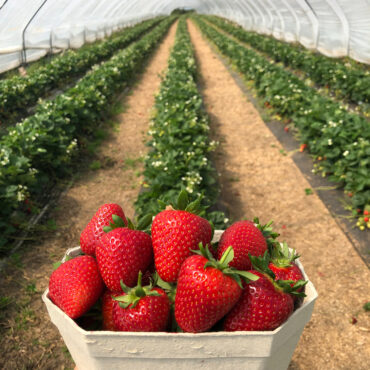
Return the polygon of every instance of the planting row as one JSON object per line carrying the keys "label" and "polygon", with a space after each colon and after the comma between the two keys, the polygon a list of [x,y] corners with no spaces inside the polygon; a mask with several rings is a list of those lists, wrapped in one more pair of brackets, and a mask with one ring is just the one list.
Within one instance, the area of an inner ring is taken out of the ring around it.
{"label": "planting row", "polygon": [[[257,93],[269,107],[293,123],[299,132],[301,142],[308,148],[318,162],[315,166],[315,171],[340,184],[351,198],[352,205],[354,214],[370,211],[370,179],[368,175],[370,171],[370,131],[368,122],[363,118],[355,114],[348,113],[342,106],[322,96],[313,88],[309,87],[297,77],[283,68],[272,63],[257,53],[219,32],[200,18],[195,17],[196,22],[204,34],[215,43],[221,53],[227,56],[247,80],[253,81]],[[363,229],[367,217],[360,216],[360,225]]]}
{"label": "planting row", "polygon": [[77,153],[79,139],[89,135],[93,132],[108,110],[110,99],[132,80],[133,75],[141,69],[148,56],[167,31],[175,18],[171,17],[162,22],[140,40],[114,55],[109,61],[93,67],[91,71],[72,88],[51,101],[47,101],[39,106],[35,115],[29,117],[8,130],[8,134],[3,136],[0,140],[0,196],[0,248],[5,246],[8,237],[14,230],[11,225],[11,218],[16,216],[15,211],[20,209],[29,196],[37,196],[48,191],[55,178],[59,177],[70,170],[73,156]]}
{"label": "planting row", "polygon": [[[151,123],[149,132],[151,139],[148,143],[150,151],[145,160],[144,185],[145,191],[140,194],[136,204],[136,210],[139,217],[148,213],[157,214],[160,209],[158,199],[167,204],[175,203],[177,195],[181,189],[186,189],[187,192],[196,197],[204,193],[203,203],[211,207],[216,201],[218,193],[216,182],[216,173],[208,158],[209,154],[215,147],[216,142],[210,142],[208,136],[209,130],[208,119],[203,109],[202,99],[197,89],[196,78],[197,71],[194,55],[185,20],[181,18],[176,35],[176,41],[170,56],[168,70],[164,79],[161,84],[160,91],[156,97],[155,106],[155,114]],[[223,212],[209,212],[207,217],[219,228],[225,228]]]}
{"label": "planting row", "polygon": [[11,78],[0,81],[0,122],[2,123],[20,114],[25,112],[26,108],[36,103],[39,98],[44,96],[50,90],[64,85],[73,78],[85,72],[93,65],[109,58],[119,49],[127,46],[155,25],[159,23],[163,18],[158,18],[145,21],[131,28],[127,28],[105,41],[88,45],[77,51],[69,50],[54,59],[48,64],[37,69],[25,77],[15,76]]}
{"label": "planting row", "polygon": [[277,62],[283,62],[286,66],[303,71],[308,78],[322,86],[328,85],[334,91],[336,95],[349,100],[357,104],[370,104],[370,71],[344,64],[332,59],[298,46],[279,41],[271,37],[261,35],[247,31],[241,27],[234,25],[223,19],[212,16],[207,16],[206,19],[232,35],[238,39],[249,44],[256,49],[267,54]]}

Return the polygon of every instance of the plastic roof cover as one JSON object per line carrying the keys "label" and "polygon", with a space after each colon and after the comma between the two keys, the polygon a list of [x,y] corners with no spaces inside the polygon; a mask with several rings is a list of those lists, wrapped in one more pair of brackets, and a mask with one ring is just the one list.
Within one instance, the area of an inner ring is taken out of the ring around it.
{"label": "plastic roof cover", "polygon": [[370,64],[370,0],[82,0],[0,0],[0,72],[17,66],[22,63],[23,31],[33,16],[32,21],[25,30],[24,45],[27,49],[26,56],[27,62],[39,58],[49,51],[81,46],[84,42],[99,39],[124,26],[131,25],[148,18],[163,14],[168,14],[176,8],[191,8],[205,14],[216,14],[234,20],[247,29],[260,33],[272,35],[277,38],[288,41],[298,41],[306,47],[318,50],[325,55],[335,57],[350,55],[353,59]]}

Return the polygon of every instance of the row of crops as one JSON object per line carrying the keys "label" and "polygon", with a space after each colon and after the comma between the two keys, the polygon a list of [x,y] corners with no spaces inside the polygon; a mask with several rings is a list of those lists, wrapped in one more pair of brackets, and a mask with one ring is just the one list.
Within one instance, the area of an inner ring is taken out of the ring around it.
{"label": "row of crops", "polygon": [[[302,80],[281,66],[271,62],[252,48],[244,45],[237,41],[232,37],[218,30],[208,22],[211,18],[195,17],[196,22],[201,30],[216,46],[221,53],[228,58],[245,79],[252,82],[255,90],[262,101],[273,109],[276,113],[292,122],[299,133],[299,139],[309,150],[315,161],[315,171],[335,182],[344,189],[350,198],[354,215],[358,214],[360,228],[365,228],[366,216],[370,209],[370,137],[369,122],[362,116],[348,112],[342,105],[329,98],[322,95],[314,88],[306,85]],[[217,19],[216,24],[220,25],[222,21]],[[234,26],[228,24],[227,29]]]}
{"label": "row of crops", "polygon": [[[79,51],[69,52],[43,67],[23,79],[24,89],[15,94],[4,89],[11,99],[23,99],[24,105],[34,103],[37,95],[41,96],[63,82],[62,75],[70,77],[91,68],[75,85],[53,99],[39,102],[34,114],[15,125],[9,126],[0,139],[0,236],[0,249],[5,249],[16,229],[14,220],[22,213],[28,199],[36,199],[46,192],[58,179],[71,171],[82,139],[90,136],[106,117],[111,100],[132,82],[132,76],[141,70],[148,56],[158,44],[176,18],[170,17],[150,20],[135,26],[105,41]],[[276,59],[280,49],[286,65],[303,70],[314,62],[316,74],[307,72],[310,78],[319,80],[319,58],[329,59],[308,52],[299,60],[295,47],[268,38],[263,42],[263,36],[255,35],[219,18],[197,16],[193,18],[201,30],[232,63],[247,81],[251,81],[261,100],[298,129],[300,142],[308,147],[315,160],[315,171],[344,187],[351,200],[353,209],[359,219],[359,225],[362,229],[367,221],[363,214],[370,211],[370,139],[369,124],[364,117],[349,112],[340,104],[321,94],[283,66],[273,63],[253,47],[259,48]],[[177,29],[175,45],[171,53],[168,69],[155,102],[155,114],[150,126],[149,153],[145,159],[144,188],[136,202],[136,211],[139,216],[149,212],[158,214],[160,203],[173,203],[180,189],[185,188],[192,198],[204,193],[203,201],[208,209],[208,216],[217,228],[225,228],[225,214],[215,211],[218,192],[216,172],[208,156],[218,143],[208,141],[209,127],[201,96],[197,88],[197,70],[193,51],[184,18]],[[368,76],[367,70],[339,64],[336,70],[338,75],[348,74],[350,82],[360,72],[364,81]],[[363,85],[355,83],[347,89],[346,98],[359,101]],[[332,77],[327,83],[338,89],[341,83],[339,78]],[[9,81],[23,77],[1,80],[0,88],[11,85]],[[369,99],[363,91],[362,100]],[[21,105],[16,101],[15,111]],[[243,43],[248,41],[250,48]]]}
{"label": "row of crops", "polygon": [[126,86],[133,82],[133,76],[142,69],[149,55],[158,44],[175,19],[171,17],[162,21],[148,33],[125,49],[117,51],[108,61],[96,65],[82,78],[74,86],[52,100],[44,102],[37,107],[36,113],[8,129],[7,134],[2,136],[0,140],[0,190],[1,198],[0,217],[0,247],[4,248],[9,241],[9,237],[15,230],[12,218],[16,218],[17,214],[29,197],[37,197],[47,191],[57,178],[66,174],[73,165],[73,161],[78,149],[78,141],[82,138],[92,134],[100,122],[104,119],[112,98]]}
{"label": "row of crops", "polygon": [[320,85],[329,87],[339,97],[347,99],[353,103],[366,105],[368,111],[370,108],[370,71],[365,69],[360,65],[356,66],[346,63],[341,62],[336,59],[331,59],[320,54],[312,52],[299,46],[282,42],[273,38],[246,31],[242,28],[232,24],[223,19],[217,17],[207,16],[205,19],[225,31],[239,40],[248,44],[255,49],[264,53],[277,63],[282,62],[284,65],[296,70],[303,72],[305,76]]}
{"label": "row of crops", "polygon": [[23,77],[18,75],[8,79],[0,80],[0,122],[4,123],[25,113],[26,109],[37,102],[39,98],[43,97],[51,90],[64,86],[74,78],[84,73],[95,64],[99,63],[110,58],[119,49],[126,47],[132,42],[136,40],[146,32],[160,22],[164,18],[157,18],[140,23],[135,27],[124,29],[103,42],[98,42],[76,51],[70,49],[60,56],[55,58],[49,63],[34,70],[28,75]]}
{"label": "row of crops", "polygon": [[[185,189],[192,196],[204,195],[202,204],[208,207],[214,206],[218,197],[217,174],[210,161],[209,154],[215,147],[217,143],[209,141],[208,135],[209,131],[208,118],[203,108],[202,98],[198,90],[196,81],[197,69],[192,47],[184,18],[182,18],[179,23],[176,35],[176,40],[169,59],[168,70],[161,84],[159,93],[156,97],[155,106],[155,113],[151,123],[149,133],[152,139],[147,143],[150,149],[145,161],[144,181],[145,189],[139,196],[136,205],[136,211],[138,215],[143,216],[148,213],[157,214],[160,210],[159,199],[163,204],[174,204],[180,190]],[[215,228],[225,228],[225,215],[217,210],[207,213],[207,218],[214,223]]]}

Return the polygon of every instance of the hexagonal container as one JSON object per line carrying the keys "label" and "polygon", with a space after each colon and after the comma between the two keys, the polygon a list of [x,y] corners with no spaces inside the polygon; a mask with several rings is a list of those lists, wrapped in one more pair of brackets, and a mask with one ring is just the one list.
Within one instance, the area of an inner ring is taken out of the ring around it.
{"label": "hexagonal container", "polygon": [[[136,332],[88,331],[81,328],[49,299],[47,288],[42,297],[45,303],[52,322],[56,325],[79,370],[152,369],[166,370],[197,369],[219,369],[278,370],[287,369],[296,346],[306,324],[310,320],[317,294],[313,284],[309,281],[306,287],[306,296],[302,304],[291,316],[287,321],[274,331],[236,332],[209,332],[196,334],[188,333],[176,333],[158,332],[154,333]],[[75,256],[81,253],[80,247],[68,249],[66,255]],[[223,231],[216,231],[214,241],[218,240]],[[302,265],[297,261],[300,268],[304,271]]]}

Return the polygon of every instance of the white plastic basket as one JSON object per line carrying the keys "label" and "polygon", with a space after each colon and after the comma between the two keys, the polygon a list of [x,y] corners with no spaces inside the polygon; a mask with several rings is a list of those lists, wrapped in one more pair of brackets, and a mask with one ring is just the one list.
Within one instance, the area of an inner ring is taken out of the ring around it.
{"label": "white plastic basket", "polygon": [[[310,320],[317,294],[313,285],[310,281],[306,286],[306,296],[302,304],[283,325],[273,331],[237,332],[210,332],[197,334],[187,333],[175,333],[159,332],[153,333],[131,332],[87,331],[81,328],[49,299],[47,288],[42,297],[45,303],[52,322],[57,326],[69,351],[79,370],[150,369],[177,369],[233,369],[238,368],[252,370],[274,370],[287,369],[296,346],[306,324]],[[82,251],[77,247],[68,250],[66,255],[76,256]],[[223,231],[216,231],[214,241],[218,240]],[[308,280],[301,264],[297,261],[305,276]]]}

